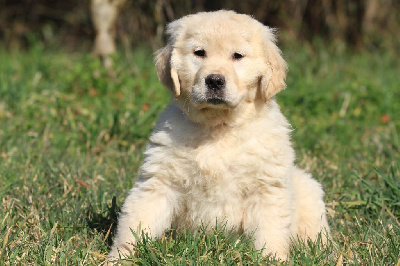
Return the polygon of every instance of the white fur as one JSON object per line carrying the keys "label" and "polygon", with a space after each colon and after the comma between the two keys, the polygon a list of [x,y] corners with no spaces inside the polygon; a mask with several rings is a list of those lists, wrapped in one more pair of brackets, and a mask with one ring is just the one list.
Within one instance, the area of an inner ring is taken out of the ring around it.
{"label": "white fur", "polygon": [[[168,45],[157,52],[157,68],[160,79],[177,97],[161,117],[150,139],[142,166],[140,179],[130,192],[122,207],[117,231],[109,258],[114,259],[120,254],[127,255],[132,252],[135,239],[130,230],[140,235],[143,229],[153,237],[161,237],[165,230],[176,224],[178,230],[205,225],[226,224],[228,228],[235,228],[241,233],[254,233],[255,248],[264,248],[264,254],[275,254],[283,260],[288,254],[291,236],[315,240],[321,231],[329,232],[326,216],[321,185],[308,174],[294,165],[295,154],[290,141],[290,125],[281,112],[273,96],[285,87],[286,64],[276,46],[273,31],[248,16],[237,14],[231,11],[218,11],[187,16],[170,24],[168,28],[169,40]],[[226,79],[224,104],[214,105],[207,102],[207,86],[203,83],[208,74],[222,74]],[[207,56],[202,59],[192,53],[198,48],[206,50]],[[237,51],[245,55],[241,60],[233,60],[231,55]]]}

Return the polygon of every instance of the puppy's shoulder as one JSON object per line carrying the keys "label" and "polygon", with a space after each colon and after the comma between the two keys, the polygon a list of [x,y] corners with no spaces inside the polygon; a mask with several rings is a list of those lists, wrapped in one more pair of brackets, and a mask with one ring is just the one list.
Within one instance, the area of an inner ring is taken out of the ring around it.
{"label": "puppy's shoulder", "polygon": [[266,104],[259,113],[257,119],[250,125],[245,129],[253,131],[253,135],[258,135],[258,137],[263,138],[277,137],[277,139],[290,137],[290,135],[292,128],[290,124],[286,118],[282,113],[278,104],[275,99],[270,99]]}

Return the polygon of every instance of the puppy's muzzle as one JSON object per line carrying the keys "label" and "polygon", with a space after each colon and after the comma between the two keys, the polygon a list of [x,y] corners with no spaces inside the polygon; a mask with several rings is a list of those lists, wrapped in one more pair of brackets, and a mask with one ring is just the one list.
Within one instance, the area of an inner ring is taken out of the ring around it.
{"label": "puppy's muzzle", "polygon": [[206,89],[207,87],[206,98],[208,103],[215,104],[215,105],[224,103],[225,102],[224,97],[225,91],[226,81],[224,76],[220,74],[209,74],[205,79]]}

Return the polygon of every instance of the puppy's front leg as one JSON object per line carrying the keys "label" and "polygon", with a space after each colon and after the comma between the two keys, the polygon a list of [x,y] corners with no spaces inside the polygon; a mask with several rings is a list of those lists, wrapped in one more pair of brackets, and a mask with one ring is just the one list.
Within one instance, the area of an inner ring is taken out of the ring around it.
{"label": "puppy's front leg", "polygon": [[133,231],[140,237],[142,231],[147,232],[152,237],[158,237],[162,236],[163,232],[171,226],[174,210],[177,205],[177,200],[178,196],[176,191],[169,185],[156,178],[153,178],[138,182],[130,192],[122,207],[118,223],[117,230],[112,248],[108,256],[112,261],[119,257],[119,253],[123,256],[129,255],[132,251],[136,240],[132,232]]}
{"label": "puppy's front leg", "polygon": [[282,260],[286,259],[289,253],[290,230],[291,220],[290,197],[285,188],[272,188],[273,191],[269,191],[263,195],[257,194],[252,196],[249,201],[248,207],[245,212],[244,221],[243,225],[247,233],[253,233],[255,248],[260,249],[264,248],[263,253],[265,255],[276,255],[276,257]]}

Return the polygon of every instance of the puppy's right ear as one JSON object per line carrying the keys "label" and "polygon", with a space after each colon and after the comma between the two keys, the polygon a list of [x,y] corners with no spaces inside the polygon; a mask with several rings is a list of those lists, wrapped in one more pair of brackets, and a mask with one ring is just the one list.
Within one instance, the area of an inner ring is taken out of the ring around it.
{"label": "puppy's right ear", "polygon": [[173,92],[174,92],[176,99],[180,94],[180,86],[179,77],[177,72],[175,68],[171,67],[171,60],[173,48],[172,44],[167,44],[166,46],[158,50],[155,55],[156,67],[159,79],[162,83],[162,84]]}

